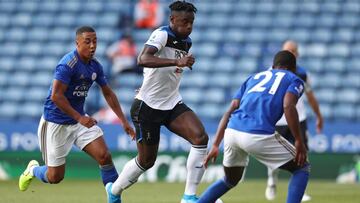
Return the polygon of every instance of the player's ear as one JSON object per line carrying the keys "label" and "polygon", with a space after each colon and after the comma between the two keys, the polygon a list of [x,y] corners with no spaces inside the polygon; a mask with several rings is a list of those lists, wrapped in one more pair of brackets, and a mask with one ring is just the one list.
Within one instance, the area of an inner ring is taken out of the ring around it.
{"label": "player's ear", "polygon": [[175,17],[172,13],[169,17],[169,21],[172,23],[174,23],[174,19]]}

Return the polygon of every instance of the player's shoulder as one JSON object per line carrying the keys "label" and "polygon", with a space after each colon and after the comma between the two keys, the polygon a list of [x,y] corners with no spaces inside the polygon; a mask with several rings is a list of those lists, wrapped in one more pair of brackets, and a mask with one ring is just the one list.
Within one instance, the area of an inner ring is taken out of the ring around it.
{"label": "player's shoulder", "polygon": [[79,60],[77,56],[76,52],[75,50],[70,52],[66,54],[65,54],[59,62],[58,65],[62,65],[67,66],[70,68],[74,68],[75,66],[79,61]]}
{"label": "player's shoulder", "polygon": [[300,76],[301,77],[302,76],[306,76],[307,74],[307,73],[306,69],[301,66],[297,66],[296,74]]}

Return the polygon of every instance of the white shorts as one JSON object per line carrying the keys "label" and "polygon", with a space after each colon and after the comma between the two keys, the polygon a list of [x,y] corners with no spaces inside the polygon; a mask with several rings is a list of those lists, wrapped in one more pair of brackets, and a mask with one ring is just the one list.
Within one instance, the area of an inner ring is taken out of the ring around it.
{"label": "white shorts", "polygon": [[42,117],[39,124],[38,131],[39,144],[42,155],[44,161],[47,166],[54,167],[59,166],[65,164],[65,159],[68,154],[72,148],[73,145],[75,145],[82,150],[85,146],[93,141],[99,137],[103,135],[103,131],[96,124],[90,128],[85,127],[79,123],[72,125],[66,125],[58,124],[47,121]]}
{"label": "white shorts", "polygon": [[224,135],[224,154],[223,165],[226,167],[247,166],[249,161],[249,154],[255,157],[259,161],[264,164],[271,169],[275,169],[283,165],[291,160],[295,158],[295,147],[279,134],[266,135],[254,134],[247,133],[227,128]]}

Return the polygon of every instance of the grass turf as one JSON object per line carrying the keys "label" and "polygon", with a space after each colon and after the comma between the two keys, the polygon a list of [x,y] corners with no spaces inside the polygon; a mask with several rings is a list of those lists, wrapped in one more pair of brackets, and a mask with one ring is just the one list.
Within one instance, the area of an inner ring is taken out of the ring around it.
{"label": "grass turf", "polygon": [[[106,203],[106,196],[104,188],[100,181],[90,180],[69,180],[67,179],[59,184],[55,185],[44,184],[35,179],[29,189],[25,192],[18,191],[17,181],[0,181],[0,202],[3,203]],[[124,192],[122,197],[123,203],[179,203],[184,187],[184,183],[168,183],[158,182],[156,183],[138,183],[133,186]],[[353,184],[345,185],[335,184],[334,182],[326,181],[311,180],[308,186],[307,192],[311,195],[313,203],[337,203],[341,202],[348,203],[356,203],[360,201],[360,185]],[[221,198],[226,203],[249,203],[269,203],[264,196],[264,192],[266,184],[266,180],[246,180],[231,191]],[[286,202],[287,181],[281,180],[278,186],[278,194],[277,198],[274,202]],[[201,184],[199,190],[202,192],[208,184]]]}

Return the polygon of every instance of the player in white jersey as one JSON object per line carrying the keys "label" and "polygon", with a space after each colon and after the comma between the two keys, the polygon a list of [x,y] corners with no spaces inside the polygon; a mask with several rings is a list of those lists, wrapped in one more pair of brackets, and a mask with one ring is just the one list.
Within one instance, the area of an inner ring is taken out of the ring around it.
{"label": "player in white jersey", "polygon": [[182,98],[179,92],[180,81],[182,76],[183,68],[191,68],[196,59],[189,52],[192,43],[189,37],[192,30],[196,9],[193,4],[183,1],[176,1],[169,6],[171,11],[170,20],[170,25],[159,28],[153,32],[144,47],[138,58],[138,64],[144,67],[144,78],[143,83],[132,105],[131,111],[131,115],[136,131],[136,135],[138,154],[135,158],[128,162],[124,167],[116,182],[107,186],[108,202],[121,202],[120,197],[122,191],[129,187],[137,181],[139,176],[154,165],[157,155],[160,137],[160,129],[162,125],[166,126],[169,130],[182,137],[192,144],[186,165],[187,169],[187,177],[184,195],[181,201],[182,203],[193,202],[197,202],[196,190],[205,170],[202,163],[207,153],[207,147],[208,137],[201,122],[194,112],[182,102]]}
{"label": "player in white jersey", "polygon": [[[317,118],[316,123],[316,129],[317,133],[321,133],[323,126],[323,120],[318,103],[316,99],[310,86],[308,76],[305,69],[299,66],[297,66],[296,74],[305,82],[305,93],[308,101],[311,107]],[[308,149],[307,123],[306,118],[306,111],[304,101],[304,96],[301,96],[298,101],[296,106],[299,116],[300,126],[301,130],[301,134],[307,149]],[[277,169],[273,170],[268,167],[268,174],[267,187],[265,191],[265,196],[267,200],[274,200],[276,196],[276,185],[277,183],[279,170]],[[294,138],[289,128],[284,115],[283,115],[276,125],[276,131],[289,141],[289,142],[294,143]],[[282,49],[289,51],[297,57],[299,56],[297,43],[291,40],[284,42]],[[308,195],[304,194],[302,201],[308,201],[312,198]]]}

